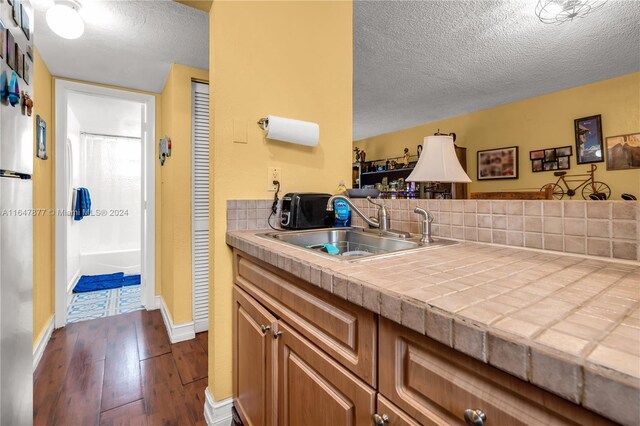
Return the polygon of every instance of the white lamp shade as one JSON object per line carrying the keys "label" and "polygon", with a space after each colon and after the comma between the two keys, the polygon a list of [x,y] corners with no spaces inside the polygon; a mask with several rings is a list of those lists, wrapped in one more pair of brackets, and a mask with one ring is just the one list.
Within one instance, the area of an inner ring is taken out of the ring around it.
{"label": "white lamp shade", "polygon": [[428,182],[441,182],[445,183],[452,182],[472,182],[463,169],[456,155],[452,136],[428,136],[424,138],[423,151],[414,169],[407,179],[407,181]]}

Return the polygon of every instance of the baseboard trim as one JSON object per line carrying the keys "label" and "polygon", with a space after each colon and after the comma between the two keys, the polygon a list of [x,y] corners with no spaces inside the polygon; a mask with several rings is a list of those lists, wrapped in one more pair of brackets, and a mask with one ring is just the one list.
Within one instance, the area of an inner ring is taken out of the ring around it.
{"label": "baseboard trim", "polygon": [[208,327],[209,323],[207,318],[206,320],[202,320],[196,321],[194,323],[194,328],[196,333],[207,331],[208,331]]}
{"label": "baseboard trim", "polygon": [[194,339],[195,337],[194,325],[193,321],[177,324],[173,324],[167,308],[163,298],[160,295],[161,303],[160,307],[163,320],[172,344],[187,340]]}
{"label": "baseboard trim", "polygon": [[54,316],[52,315],[47,324],[43,333],[42,333],[41,337],[33,351],[33,371],[35,371],[42,357],[46,347],[51,337],[52,333],[54,329]]}
{"label": "baseboard trim", "polygon": [[146,310],[149,311],[160,309],[161,309],[162,305],[162,297],[159,295],[155,295],[152,304],[150,305],[145,306]]}
{"label": "baseboard trim", "polygon": [[232,423],[232,413],[233,399],[231,398],[216,402],[210,392],[208,386],[205,390],[205,398],[204,415],[208,426],[230,426]]}
{"label": "baseboard trim", "polygon": [[75,273],[73,277],[67,284],[67,304],[68,306],[69,296],[71,295],[74,288],[77,283],[78,282],[81,275],[81,271],[79,268]]}

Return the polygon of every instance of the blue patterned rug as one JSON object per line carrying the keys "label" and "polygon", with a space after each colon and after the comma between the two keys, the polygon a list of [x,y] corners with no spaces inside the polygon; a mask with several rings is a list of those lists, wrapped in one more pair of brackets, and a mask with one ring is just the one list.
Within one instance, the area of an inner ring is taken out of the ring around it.
{"label": "blue patterned rug", "polygon": [[106,317],[125,313],[143,309],[141,301],[141,288],[139,284],[130,286],[113,289],[73,294],[67,312],[67,322],[69,323]]}

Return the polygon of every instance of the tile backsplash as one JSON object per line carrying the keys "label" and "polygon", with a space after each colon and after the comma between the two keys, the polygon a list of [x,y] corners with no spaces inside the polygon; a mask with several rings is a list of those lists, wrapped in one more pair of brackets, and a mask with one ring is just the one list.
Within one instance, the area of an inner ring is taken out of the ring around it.
{"label": "tile backsplash", "polygon": [[[634,201],[538,201],[520,200],[516,201],[496,200],[376,200],[388,206],[392,228],[413,233],[420,233],[420,216],[412,212],[415,207],[427,208],[435,218],[432,227],[433,235],[448,238],[566,252],[579,254],[630,260],[640,260],[640,212],[639,203]],[[227,204],[227,230],[266,229],[272,200],[229,200]],[[376,217],[376,208],[364,199],[353,199],[354,204],[366,215]],[[356,215],[352,215],[353,226],[365,226],[364,222]],[[276,227],[278,221],[274,215],[271,222]]]}

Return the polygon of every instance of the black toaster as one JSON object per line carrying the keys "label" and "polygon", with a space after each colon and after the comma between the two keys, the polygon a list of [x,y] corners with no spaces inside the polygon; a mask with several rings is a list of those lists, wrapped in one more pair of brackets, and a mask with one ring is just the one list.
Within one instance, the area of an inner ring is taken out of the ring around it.
{"label": "black toaster", "polygon": [[281,227],[285,229],[296,230],[320,228],[332,227],[334,223],[334,212],[328,212],[326,209],[330,194],[316,193],[287,193],[282,199]]}

